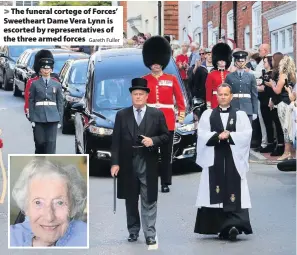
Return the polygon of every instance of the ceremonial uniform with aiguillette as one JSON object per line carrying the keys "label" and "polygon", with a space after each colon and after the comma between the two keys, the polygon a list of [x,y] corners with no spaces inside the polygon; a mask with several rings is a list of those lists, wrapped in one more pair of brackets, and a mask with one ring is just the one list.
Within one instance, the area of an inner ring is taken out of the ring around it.
{"label": "ceremonial uniform with aiguillette", "polygon": [[[172,154],[174,133],[176,121],[174,99],[175,98],[178,110],[178,122],[183,123],[185,116],[185,104],[183,95],[177,79],[174,75],[163,73],[160,74],[160,76],[156,76],[152,73],[151,73],[141,77],[147,80],[151,92],[150,93],[147,101],[148,105],[159,109],[164,113],[168,129],[170,134],[169,143],[160,147],[161,157],[161,178],[162,192],[169,192],[168,185],[172,185]],[[153,36],[144,43],[142,51],[144,63],[150,70],[152,65],[157,64],[161,66],[163,71],[166,67],[171,59],[171,47],[167,40],[160,36]]]}
{"label": "ceremonial uniform with aiguillette", "polygon": [[[244,69],[239,69],[232,73],[228,74],[224,82],[228,84],[232,87],[233,97],[231,104],[235,109],[241,110],[246,112],[251,122],[257,118],[258,110],[258,98],[257,83],[254,75],[245,71]],[[248,56],[248,53],[244,51],[238,51],[233,54],[235,61],[238,60],[246,61],[246,57]]]}
{"label": "ceremonial uniform with aiguillette", "polygon": [[[38,149],[38,154],[56,154],[56,141],[58,124],[60,124],[63,116],[63,102],[62,87],[60,83],[50,78],[51,77],[46,78],[41,76],[39,79],[33,81],[30,88],[29,95],[29,109],[30,121],[32,122],[32,126],[35,126],[34,135],[35,142]],[[39,62],[40,68],[48,68],[53,69],[54,61],[52,58],[41,58]]]}
{"label": "ceremonial uniform with aiguillette", "polygon": [[[211,108],[213,109],[217,107],[218,106],[217,95],[217,88],[225,81],[226,77],[229,73],[228,69],[232,61],[232,51],[229,45],[225,43],[217,43],[212,49],[212,61],[214,68],[208,75],[206,81],[205,88],[206,86],[206,96],[207,108]],[[226,62],[226,66],[222,69],[218,70],[218,61],[224,61]]]}
{"label": "ceremonial uniform with aiguillette", "polygon": [[[43,49],[36,53],[34,61],[33,68],[35,72],[27,82],[25,87],[24,100],[24,111],[27,118],[30,122],[29,105],[29,93],[32,82],[37,80],[41,77],[39,73],[40,69],[39,63],[40,59],[45,57],[53,59],[53,56],[51,52],[47,50],[43,50]],[[39,154],[38,147],[36,143],[35,138],[34,131],[35,133],[35,127],[31,127],[33,128],[33,133],[35,145],[35,153],[38,154]],[[59,81],[57,74],[52,73],[51,76],[55,81]]]}

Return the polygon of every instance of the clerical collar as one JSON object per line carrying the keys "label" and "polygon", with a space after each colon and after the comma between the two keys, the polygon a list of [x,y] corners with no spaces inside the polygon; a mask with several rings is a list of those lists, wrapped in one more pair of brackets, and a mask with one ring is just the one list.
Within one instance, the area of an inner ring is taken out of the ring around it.
{"label": "clerical collar", "polygon": [[221,107],[219,106],[218,108],[221,113],[229,113],[231,108],[230,106],[226,107]]}

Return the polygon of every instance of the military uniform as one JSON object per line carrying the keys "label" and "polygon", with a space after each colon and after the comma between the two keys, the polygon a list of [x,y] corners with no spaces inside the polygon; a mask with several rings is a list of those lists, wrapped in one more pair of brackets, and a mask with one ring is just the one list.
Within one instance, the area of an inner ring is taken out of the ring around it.
{"label": "military uniform", "polygon": [[[254,75],[247,72],[243,69],[239,69],[234,72],[227,75],[225,83],[229,84],[232,88],[233,98],[231,102],[231,106],[239,110],[245,111],[249,118],[251,122],[256,118],[258,111],[258,98],[257,83]],[[239,51],[233,54],[235,59],[246,59],[247,53],[243,51]]]}
{"label": "military uniform", "polygon": [[[34,139],[36,144],[37,154],[55,154],[56,150],[56,141],[58,124],[62,123],[63,113],[63,102],[62,87],[60,83],[54,80],[50,77],[46,78],[45,77],[41,77],[33,81],[30,87],[29,94],[29,118],[32,123],[34,127]],[[51,65],[47,66],[48,62],[52,62],[53,65],[53,60],[44,58],[40,60],[40,67],[45,68],[51,68]]]}
{"label": "military uniform", "polygon": [[[148,86],[150,89],[150,93],[147,101],[148,105],[159,109],[164,113],[168,129],[170,133],[169,143],[160,147],[161,157],[161,178],[162,192],[169,192],[168,185],[172,185],[172,154],[174,133],[176,121],[174,102],[174,97],[178,108],[178,121],[183,122],[185,115],[185,107],[184,98],[177,79],[174,75],[164,73],[160,73],[158,77],[152,73],[141,77],[147,80]],[[168,42],[163,38],[159,36],[154,36],[146,41],[143,46],[143,57],[144,63],[150,70],[152,65],[157,64],[161,66],[163,71],[166,67],[171,59],[171,48]]]}

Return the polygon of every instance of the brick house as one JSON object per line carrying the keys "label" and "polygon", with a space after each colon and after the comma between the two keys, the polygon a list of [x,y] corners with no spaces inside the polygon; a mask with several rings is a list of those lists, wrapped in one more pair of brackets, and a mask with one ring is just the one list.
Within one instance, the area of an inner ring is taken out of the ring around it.
{"label": "brick house", "polygon": [[[270,2],[266,1],[235,1],[226,1],[222,2],[221,25],[221,37],[232,39],[227,41],[234,49],[235,45],[231,41],[235,39],[237,47],[247,50],[253,49],[257,49],[261,43],[269,43],[272,47],[272,53],[278,51],[288,54],[295,58],[296,54],[296,46],[294,42],[296,39],[296,2],[290,1],[274,1]],[[203,2],[203,44],[206,46],[211,46],[219,41],[219,36],[220,1],[216,1],[214,2]],[[238,17],[234,28],[234,18],[235,14]],[[286,17],[283,16],[285,13]]]}

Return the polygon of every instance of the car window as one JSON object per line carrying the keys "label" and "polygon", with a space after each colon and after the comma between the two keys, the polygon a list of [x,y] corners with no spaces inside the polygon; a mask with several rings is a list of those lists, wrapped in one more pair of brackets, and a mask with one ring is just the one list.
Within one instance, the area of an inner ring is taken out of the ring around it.
{"label": "car window", "polygon": [[27,65],[28,61],[27,61],[31,54],[29,52],[27,53],[23,56],[23,57],[21,61],[22,64]]}
{"label": "car window", "polygon": [[78,63],[75,63],[71,68],[68,78],[68,83],[71,84],[84,84],[86,83],[87,75],[88,62],[82,62]]}
{"label": "car window", "polygon": [[19,64],[21,64],[23,58],[26,54],[26,52],[25,52],[21,54],[16,63]]}
{"label": "car window", "polygon": [[63,66],[68,59],[75,59],[80,57],[78,55],[74,55],[70,54],[71,55],[54,55],[54,68],[53,72],[59,74]]}
{"label": "car window", "polygon": [[[150,70],[143,64],[142,55],[129,55],[131,56],[112,57],[104,60],[96,65],[94,88],[93,101],[93,110],[98,112],[99,108],[119,108],[131,106],[132,104],[129,88],[131,86],[131,82],[133,78],[141,77],[145,75],[150,73]],[[187,104],[187,95],[184,87],[175,64],[172,59],[166,68],[165,68],[164,72],[166,73],[175,75],[178,79],[180,85],[184,93],[185,101],[186,106]],[[118,102],[115,102],[115,95],[120,96]],[[114,90],[114,95],[112,95],[108,92]]]}
{"label": "car window", "polygon": [[59,77],[60,75],[60,80],[64,82],[63,83],[65,82],[63,81],[68,69],[69,69],[70,64],[68,62],[66,63],[65,63],[60,72]]}

